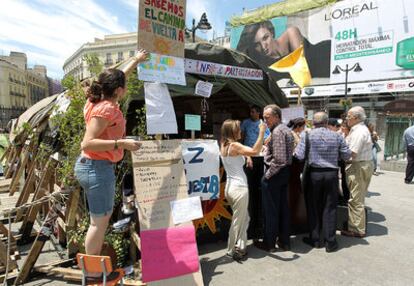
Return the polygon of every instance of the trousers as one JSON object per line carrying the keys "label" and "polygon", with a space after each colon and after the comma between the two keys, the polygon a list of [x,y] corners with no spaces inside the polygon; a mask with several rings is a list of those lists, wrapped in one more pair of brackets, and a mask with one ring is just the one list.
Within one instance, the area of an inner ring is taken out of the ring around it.
{"label": "trousers", "polygon": [[346,167],[347,180],[350,192],[350,198],[348,204],[348,213],[349,217],[348,222],[348,230],[362,234],[365,234],[366,230],[365,203],[365,199],[373,172],[373,165],[372,161],[354,161]]}
{"label": "trousers", "polygon": [[312,169],[310,174],[311,188],[312,192],[310,196],[310,202],[308,203],[309,209],[309,216],[308,220],[310,229],[311,239],[315,242],[323,243],[326,242],[334,242],[335,238],[337,213],[338,193],[339,178],[338,177],[338,170],[334,169],[330,170],[320,171],[316,169]]}
{"label": "trousers", "polygon": [[249,223],[248,205],[249,201],[249,195],[247,186],[240,186],[229,184],[225,190],[225,196],[227,200],[230,205],[233,212],[232,220],[229,232],[228,245],[227,254],[232,255],[236,248],[243,251],[246,249],[247,239],[247,230]]}
{"label": "trousers", "polygon": [[263,177],[262,182],[262,198],[264,214],[264,238],[263,242],[270,248],[274,248],[276,243],[277,237],[282,244],[287,245],[289,244],[289,240],[290,232],[289,227],[290,221],[288,203],[288,184],[290,171],[288,166],[278,171],[280,172],[273,176],[268,180]]}
{"label": "trousers", "polygon": [[413,180],[414,176],[414,146],[408,146],[407,149],[407,163],[405,180],[406,182],[410,182]]}

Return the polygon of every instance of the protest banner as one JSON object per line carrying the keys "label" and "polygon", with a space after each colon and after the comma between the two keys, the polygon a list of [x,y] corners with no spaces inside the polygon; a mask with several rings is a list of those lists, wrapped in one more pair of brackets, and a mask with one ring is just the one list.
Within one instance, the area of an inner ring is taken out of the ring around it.
{"label": "protest banner", "polygon": [[285,124],[287,124],[290,120],[301,117],[302,118],[304,118],[305,117],[304,108],[303,106],[291,106],[293,107],[286,108],[282,108],[282,122]]}
{"label": "protest banner", "polygon": [[185,31],[186,5],[186,0],[164,0],[160,1],[146,0],[139,0],[138,36],[138,47],[142,48],[152,53],[177,57],[184,58]]}
{"label": "protest banner", "polygon": [[195,141],[182,141],[182,154],[185,168],[188,187],[188,196],[201,196],[202,200],[207,200],[218,199],[220,194],[219,173],[219,148],[216,140],[199,140]]}

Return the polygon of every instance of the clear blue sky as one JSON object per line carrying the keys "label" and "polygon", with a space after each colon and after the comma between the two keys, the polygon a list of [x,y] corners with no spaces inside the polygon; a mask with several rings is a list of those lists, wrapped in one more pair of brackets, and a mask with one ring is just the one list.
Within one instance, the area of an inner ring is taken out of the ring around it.
{"label": "clear blue sky", "polygon": [[[1,0],[2,8],[0,12],[0,54],[7,55],[11,51],[25,52],[28,56],[29,66],[36,64],[43,64],[47,66],[49,76],[60,79],[63,75],[62,67],[65,60],[83,44],[103,35],[137,31],[137,14],[138,0],[18,0]],[[241,14],[243,8],[251,9],[281,1],[279,0],[187,0],[187,22],[189,27],[193,18],[199,20],[202,13],[206,12],[209,21],[214,29],[204,34],[198,31],[197,36],[211,40],[214,30],[217,37],[223,35],[225,23],[232,16]]]}

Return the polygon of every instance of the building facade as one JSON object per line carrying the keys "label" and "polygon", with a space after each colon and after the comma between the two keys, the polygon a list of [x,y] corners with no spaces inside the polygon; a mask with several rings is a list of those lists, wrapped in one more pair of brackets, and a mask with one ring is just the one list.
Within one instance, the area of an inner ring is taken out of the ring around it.
{"label": "building facade", "polygon": [[85,57],[87,55],[93,54],[97,55],[101,63],[106,67],[113,65],[135,55],[135,51],[137,48],[137,32],[132,33],[119,34],[111,35],[107,35],[102,39],[95,38],[94,42],[84,44],[71,56],[65,61],[63,68],[65,76],[70,75],[74,76],[75,79],[82,80],[91,76]]}
{"label": "building facade", "polygon": [[48,96],[47,70],[45,66],[37,65],[30,69],[27,68],[27,57],[25,53],[11,52],[9,56],[0,56],[0,128],[4,128],[9,120],[17,117],[27,109],[38,101]]}

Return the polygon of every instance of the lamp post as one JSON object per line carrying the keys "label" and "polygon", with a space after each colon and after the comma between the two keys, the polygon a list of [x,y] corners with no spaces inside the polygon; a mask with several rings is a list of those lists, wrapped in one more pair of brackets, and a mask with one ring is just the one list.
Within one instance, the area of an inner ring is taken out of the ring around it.
{"label": "lamp post", "polygon": [[[355,63],[350,69],[348,64],[346,64],[345,69],[344,69],[338,65],[337,64],[335,68],[332,73],[333,74],[340,74],[341,72],[345,72],[345,93],[344,95],[346,103],[347,103],[348,88],[348,73],[351,71],[357,72],[361,72],[362,70],[362,69],[359,64],[360,63]],[[345,105],[345,111],[347,111],[348,107],[348,105]]]}
{"label": "lamp post", "polygon": [[195,40],[195,32],[197,29],[204,30],[209,30],[212,28],[210,23],[209,23],[207,18],[206,13],[203,13],[197,25],[195,25],[195,19],[192,20],[192,28],[190,29],[186,28],[185,32],[186,32],[187,36],[190,32],[192,36],[192,41],[194,44]]}

